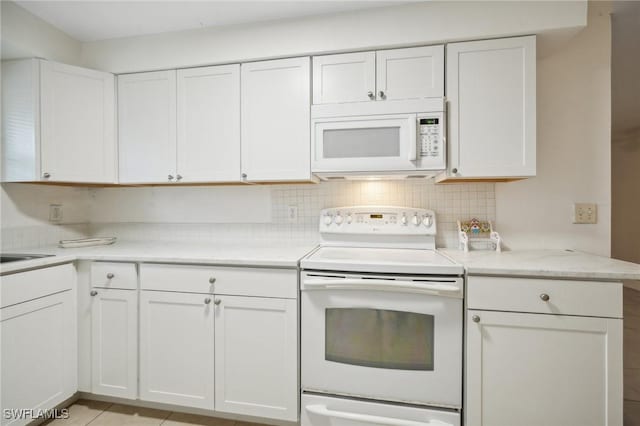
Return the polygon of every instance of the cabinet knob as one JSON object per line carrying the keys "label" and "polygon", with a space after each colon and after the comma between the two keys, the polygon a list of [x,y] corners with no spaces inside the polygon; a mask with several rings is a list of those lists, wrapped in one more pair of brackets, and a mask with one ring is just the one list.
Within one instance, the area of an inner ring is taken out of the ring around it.
{"label": "cabinet knob", "polygon": [[182,177],[179,173],[176,177],[176,180],[181,180],[182,178]]}
{"label": "cabinet knob", "polygon": [[43,172],[43,178],[50,178],[51,174],[50,176],[50,173],[45,172],[44,174]]}
{"label": "cabinet knob", "polygon": [[220,300],[222,299],[215,299],[214,302],[215,305],[220,305],[222,301]]}
{"label": "cabinet knob", "polygon": [[90,293],[91,296],[95,296],[99,293],[95,290],[92,290]]}
{"label": "cabinet knob", "polygon": [[546,293],[542,293],[541,295],[540,293],[540,299],[545,302],[549,301],[550,300],[550,296],[547,294]]}
{"label": "cabinet knob", "polygon": [[367,96],[371,99],[373,100],[375,97],[374,93],[372,91],[368,91]]}
{"label": "cabinet knob", "polygon": [[174,179],[174,176],[170,174],[168,176],[168,180],[170,181]]}
{"label": "cabinet knob", "polygon": [[241,177],[244,179],[248,178],[247,177],[247,174],[246,173],[242,173]]}
{"label": "cabinet knob", "polygon": [[114,278],[114,274],[113,273],[109,273],[106,275],[107,279],[112,279]]}
{"label": "cabinet knob", "polygon": [[480,322],[480,317],[477,315],[473,315],[472,317],[472,321],[478,323]]}
{"label": "cabinet knob", "polygon": [[212,284],[214,284],[216,282],[216,278],[214,277],[210,277],[209,279],[209,283]]}
{"label": "cabinet knob", "polygon": [[206,304],[209,304],[211,302],[211,298],[208,297],[204,299],[204,303]]}
{"label": "cabinet knob", "polygon": [[450,171],[454,174],[457,174],[458,173],[458,169],[456,168],[454,168]]}
{"label": "cabinet knob", "polygon": [[379,91],[378,96],[379,94],[379,98],[384,99],[386,96],[384,92],[385,91]]}

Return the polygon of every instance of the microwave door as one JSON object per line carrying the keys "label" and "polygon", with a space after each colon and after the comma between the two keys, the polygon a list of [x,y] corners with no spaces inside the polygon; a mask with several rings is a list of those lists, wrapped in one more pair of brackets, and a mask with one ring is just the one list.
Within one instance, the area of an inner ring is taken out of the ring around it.
{"label": "microwave door", "polygon": [[412,170],[416,168],[417,147],[416,143],[416,118],[415,114],[395,116],[360,117],[314,120],[313,125],[313,133],[314,155],[312,167],[314,172],[366,172]]}

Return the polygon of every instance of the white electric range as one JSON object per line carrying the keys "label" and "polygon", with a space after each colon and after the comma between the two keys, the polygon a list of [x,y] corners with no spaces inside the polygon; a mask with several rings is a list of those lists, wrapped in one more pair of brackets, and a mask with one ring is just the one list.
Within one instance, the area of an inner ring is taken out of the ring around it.
{"label": "white electric range", "polygon": [[422,209],[374,206],[357,206],[322,210],[320,220],[321,246],[301,261],[301,384],[301,426],[338,426],[349,423],[415,426],[440,425],[459,426],[462,400],[462,371],[463,267],[435,250],[436,220],[432,211]]}

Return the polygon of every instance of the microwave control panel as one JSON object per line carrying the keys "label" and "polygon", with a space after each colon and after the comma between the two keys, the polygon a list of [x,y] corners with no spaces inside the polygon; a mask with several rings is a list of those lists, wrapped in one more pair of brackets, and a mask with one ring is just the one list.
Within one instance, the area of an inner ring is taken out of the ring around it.
{"label": "microwave control panel", "polygon": [[418,123],[418,145],[420,156],[424,158],[436,158],[441,156],[445,149],[443,140],[444,126],[443,120],[444,122],[443,114],[437,113],[438,114],[420,115],[417,117]]}

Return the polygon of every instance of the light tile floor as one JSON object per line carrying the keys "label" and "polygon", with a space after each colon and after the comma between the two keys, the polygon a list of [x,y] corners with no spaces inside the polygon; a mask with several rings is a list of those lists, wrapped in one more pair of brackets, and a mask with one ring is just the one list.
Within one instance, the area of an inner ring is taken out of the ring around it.
{"label": "light tile floor", "polygon": [[97,426],[150,426],[154,425],[177,426],[265,426],[260,424],[203,416],[146,408],[88,400],[79,400],[69,407],[69,419],[59,419],[49,422],[47,426],[53,425],[58,426],[82,426],[86,425]]}

